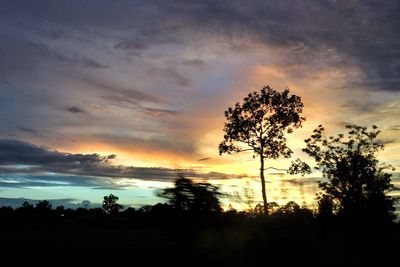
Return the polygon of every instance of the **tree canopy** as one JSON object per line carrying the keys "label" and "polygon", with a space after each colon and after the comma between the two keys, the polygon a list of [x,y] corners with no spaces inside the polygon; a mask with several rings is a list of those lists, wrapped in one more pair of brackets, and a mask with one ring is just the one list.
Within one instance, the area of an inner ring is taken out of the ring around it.
{"label": "tree canopy", "polygon": [[386,193],[394,189],[391,179],[391,175],[387,170],[394,169],[388,165],[380,164],[377,158],[378,152],[384,149],[384,145],[377,138],[380,132],[375,125],[371,130],[365,127],[350,124],[345,126],[348,130],[347,137],[343,134],[339,134],[335,137],[325,135],[325,129],[320,124],[311,137],[305,140],[307,146],[302,150],[314,159],[316,163],[315,168],[323,172],[323,176],[327,181],[318,183],[323,192],[318,197],[320,214],[329,214],[336,213],[347,217],[356,218],[363,218],[367,217],[371,220],[391,220],[394,216],[394,209],[393,205],[395,200],[392,196],[388,196]]}
{"label": "tree canopy", "polygon": [[124,207],[116,202],[120,199],[118,197],[112,194],[108,195],[110,196],[104,196],[104,199],[102,205],[103,210],[108,214],[115,214],[119,212],[119,211]]}
{"label": "tree canopy", "polygon": [[220,212],[221,210],[220,203],[218,197],[220,195],[218,187],[207,183],[195,183],[191,180],[182,176],[175,181],[174,187],[165,189],[160,192],[158,196],[168,199],[169,204],[173,206],[175,210],[180,211],[188,211],[190,212],[201,213]]}

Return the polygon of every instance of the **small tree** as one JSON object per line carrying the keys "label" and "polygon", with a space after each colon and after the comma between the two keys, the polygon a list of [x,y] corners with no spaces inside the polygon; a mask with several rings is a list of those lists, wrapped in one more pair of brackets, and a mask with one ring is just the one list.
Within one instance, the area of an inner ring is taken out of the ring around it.
{"label": "small tree", "polygon": [[113,195],[113,194],[108,195],[110,196],[104,196],[104,199],[102,205],[103,210],[108,214],[114,215],[115,214],[119,213],[119,211],[124,207],[116,202],[120,199],[118,197]]}
{"label": "small tree", "polygon": [[169,204],[174,207],[175,210],[180,211],[186,211],[198,213],[203,213],[220,212],[221,210],[220,203],[218,197],[221,194],[217,191],[220,189],[216,186],[206,183],[195,183],[191,180],[181,176],[175,181],[175,185],[171,188],[167,188],[163,190],[158,194],[160,197],[168,199]]}
{"label": "small tree", "polygon": [[380,165],[377,159],[377,153],[384,149],[384,145],[376,138],[380,132],[375,125],[370,131],[365,127],[354,125],[345,125],[349,131],[346,137],[342,134],[337,135],[337,137],[326,137],[324,129],[320,124],[312,136],[305,140],[306,148],[302,150],[316,160],[316,169],[321,170],[327,181],[319,183],[322,192],[318,197],[320,216],[326,216],[335,213],[352,218],[364,218],[366,215],[375,220],[392,220],[394,217],[394,208],[393,206],[395,199],[385,193],[395,188],[391,182],[391,174],[384,171],[388,169],[394,169],[390,166],[386,165]]}
{"label": "small tree", "polygon": [[259,92],[253,92],[244,98],[243,104],[237,102],[233,108],[229,107],[225,114],[227,121],[224,127],[224,139],[219,146],[219,154],[226,153],[230,154],[234,152],[253,151],[253,157],[259,157],[260,163],[260,175],[262,191],[264,213],[268,215],[268,207],[265,184],[264,170],[266,169],[264,163],[266,159],[276,159],[280,157],[291,158],[292,151],[286,144],[285,133],[292,133],[294,129],[300,127],[305,118],[300,116],[302,112],[303,104],[300,97],[295,95],[289,95],[289,90],[287,89],[282,92],[278,92],[267,86]]}
{"label": "small tree", "polygon": [[33,205],[26,201],[24,201],[22,205],[23,206],[19,208],[21,209],[26,210],[33,210],[34,206],[33,208]]}
{"label": "small tree", "polygon": [[42,200],[44,201],[38,201],[36,204],[36,205],[35,209],[40,212],[42,212],[51,211],[52,207],[52,203],[51,205],[47,200]]}

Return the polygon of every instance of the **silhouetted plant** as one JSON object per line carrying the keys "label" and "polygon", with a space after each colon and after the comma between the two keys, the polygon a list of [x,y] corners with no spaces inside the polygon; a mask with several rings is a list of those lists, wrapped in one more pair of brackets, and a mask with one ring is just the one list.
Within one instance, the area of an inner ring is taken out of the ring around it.
{"label": "silhouetted plant", "polygon": [[268,204],[269,214],[271,214],[275,212],[279,209],[279,204],[276,202],[269,202]]}
{"label": "silhouetted plant", "polygon": [[221,194],[217,191],[220,189],[216,186],[206,183],[195,183],[191,180],[181,176],[175,181],[175,185],[171,188],[167,188],[161,191],[158,195],[161,197],[168,199],[169,204],[173,206],[175,210],[180,211],[188,211],[192,212],[201,213],[220,212],[221,210],[220,203],[218,197]]}
{"label": "silhouetted plant", "polygon": [[102,205],[103,210],[108,214],[114,215],[118,213],[124,207],[116,202],[120,199],[118,197],[112,194],[108,195],[110,196],[104,196],[104,199]]}
{"label": "silhouetted plant", "polygon": [[52,209],[52,205],[46,200],[42,200],[44,201],[39,201],[36,205],[35,209],[38,211],[47,211]]}
{"label": "silhouetted plant", "polygon": [[384,171],[391,169],[394,170],[391,166],[385,165],[381,165],[377,159],[377,153],[384,149],[384,145],[376,138],[380,132],[374,125],[370,131],[365,127],[354,125],[346,125],[348,132],[347,137],[343,134],[339,134],[335,137],[325,135],[325,130],[320,124],[312,136],[305,140],[306,148],[302,150],[316,160],[316,169],[321,170],[327,181],[318,183],[323,192],[318,197],[320,215],[325,216],[335,213],[342,215],[348,218],[364,218],[368,215],[369,219],[378,220],[392,220],[394,217],[394,209],[393,205],[395,200],[392,196],[388,196],[386,193],[394,189],[391,179],[391,174]]}
{"label": "silhouetted plant", "polygon": [[57,206],[56,209],[56,213],[60,216],[64,216],[65,211],[65,207],[61,205],[62,206]]}
{"label": "silhouetted plant", "polygon": [[27,210],[32,211],[34,209],[33,205],[26,201],[24,201],[22,205],[19,209],[26,211],[29,211]]}
{"label": "silhouetted plant", "polygon": [[255,205],[254,206],[255,202],[256,204],[254,191],[253,189],[248,181],[246,181],[245,185],[241,185],[241,191],[236,190],[229,194],[226,194],[226,196],[229,200],[229,201],[238,203],[241,205],[246,205],[247,207],[247,211],[251,213],[252,213]]}
{"label": "silhouetted plant", "polygon": [[323,194],[318,196],[318,215],[320,219],[326,220],[331,219],[334,214],[334,206],[333,202],[332,197],[326,194]]}
{"label": "silhouetted plant", "polygon": [[219,154],[226,153],[249,151],[254,152],[253,157],[259,157],[260,161],[260,174],[262,190],[263,204],[264,213],[268,215],[268,205],[266,193],[264,172],[265,168],[264,163],[265,159],[276,159],[280,157],[291,158],[292,150],[287,146],[285,134],[294,132],[293,130],[300,127],[305,118],[300,116],[303,108],[303,104],[300,97],[295,95],[289,95],[289,90],[287,89],[282,92],[277,92],[267,85],[259,92],[253,92],[244,98],[243,104],[237,102],[233,108],[229,107],[225,112],[225,116],[227,120],[224,127],[224,139],[219,146]]}

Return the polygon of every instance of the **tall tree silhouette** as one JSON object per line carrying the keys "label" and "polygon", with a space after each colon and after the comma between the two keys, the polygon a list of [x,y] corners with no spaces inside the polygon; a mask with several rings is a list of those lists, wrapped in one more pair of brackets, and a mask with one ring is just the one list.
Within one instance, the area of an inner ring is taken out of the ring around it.
{"label": "tall tree silhouette", "polygon": [[268,215],[268,205],[266,193],[264,172],[266,159],[276,159],[280,157],[291,158],[292,150],[287,146],[285,134],[292,133],[294,129],[300,127],[305,118],[301,116],[303,105],[300,97],[295,95],[289,95],[289,90],[287,89],[282,92],[278,92],[266,85],[260,92],[254,91],[244,98],[243,104],[237,102],[234,107],[230,107],[225,112],[225,116],[227,120],[224,127],[224,139],[219,146],[219,154],[226,153],[249,151],[253,151],[253,157],[259,157],[260,163],[260,175],[264,208],[264,213]]}
{"label": "tall tree silhouette", "polygon": [[320,169],[328,182],[321,182],[319,185],[323,192],[318,196],[319,206],[319,210],[322,215],[337,213],[346,217],[356,219],[369,217],[367,218],[371,220],[390,220],[394,218],[394,198],[385,194],[385,193],[395,188],[391,182],[391,174],[384,171],[393,168],[387,165],[381,165],[377,159],[377,153],[384,149],[384,145],[376,138],[380,132],[375,125],[370,131],[368,128],[355,125],[346,125],[348,132],[347,137],[343,134],[327,137],[325,134],[325,130],[320,124],[312,136],[305,140],[306,148],[302,150],[316,160],[316,169]]}

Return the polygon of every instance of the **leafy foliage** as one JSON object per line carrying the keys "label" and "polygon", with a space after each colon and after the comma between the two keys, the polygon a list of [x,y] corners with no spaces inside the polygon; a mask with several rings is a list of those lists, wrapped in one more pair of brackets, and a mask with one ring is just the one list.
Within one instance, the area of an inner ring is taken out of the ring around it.
{"label": "leafy foliage", "polygon": [[116,214],[124,207],[116,202],[120,199],[118,197],[112,194],[108,195],[110,196],[104,196],[104,199],[102,205],[103,210],[108,214]]}
{"label": "leafy foliage", "polygon": [[220,189],[216,186],[206,183],[195,183],[191,180],[182,176],[175,181],[175,186],[171,188],[167,188],[160,192],[158,196],[168,199],[169,204],[173,206],[175,210],[180,211],[188,211],[197,213],[201,213],[220,212],[221,210],[220,203],[218,197],[221,194],[217,191]]}
{"label": "leafy foliage", "polygon": [[393,218],[394,204],[395,199],[385,194],[394,189],[391,179],[391,174],[384,171],[392,169],[394,170],[391,166],[379,164],[377,157],[377,153],[385,148],[384,146],[377,138],[380,132],[375,125],[370,131],[365,127],[354,125],[345,125],[348,130],[348,135],[338,134],[335,138],[334,136],[326,137],[324,129],[320,124],[311,137],[305,140],[306,148],[302,150],[316,160],[316,168],[322,171],[323,175],[327,182],[321,182],[319,185],[323,192],[318,197],[320,214],[328,214],[337,213],[348,217],[357,218],[368,216],[374,219],[380,219],[385,220]]}
{"label": "leafy foliage", "polygon": [[289,90],[285,90],[281,93],[274,90],[270,87],[266,86],[259,92],[256,91],[249,94],[244,99],[243,105],[237,102],[234,108],[229,107],[225,112],[225,116],[228,121],[224,127],[224,139],[219,146],[219,154],[225,153],[240,152],[246,150],[252,150],[256,156],[262,155],[265,158],[270,158],[275,159],[281,156],[289,158],[293,152],[286,144],[285,133],[292,133],[294,129],[300,127],[305,118],[300,116],[302,112],[303,104],[300,97],[295,95],[289,95]]}

